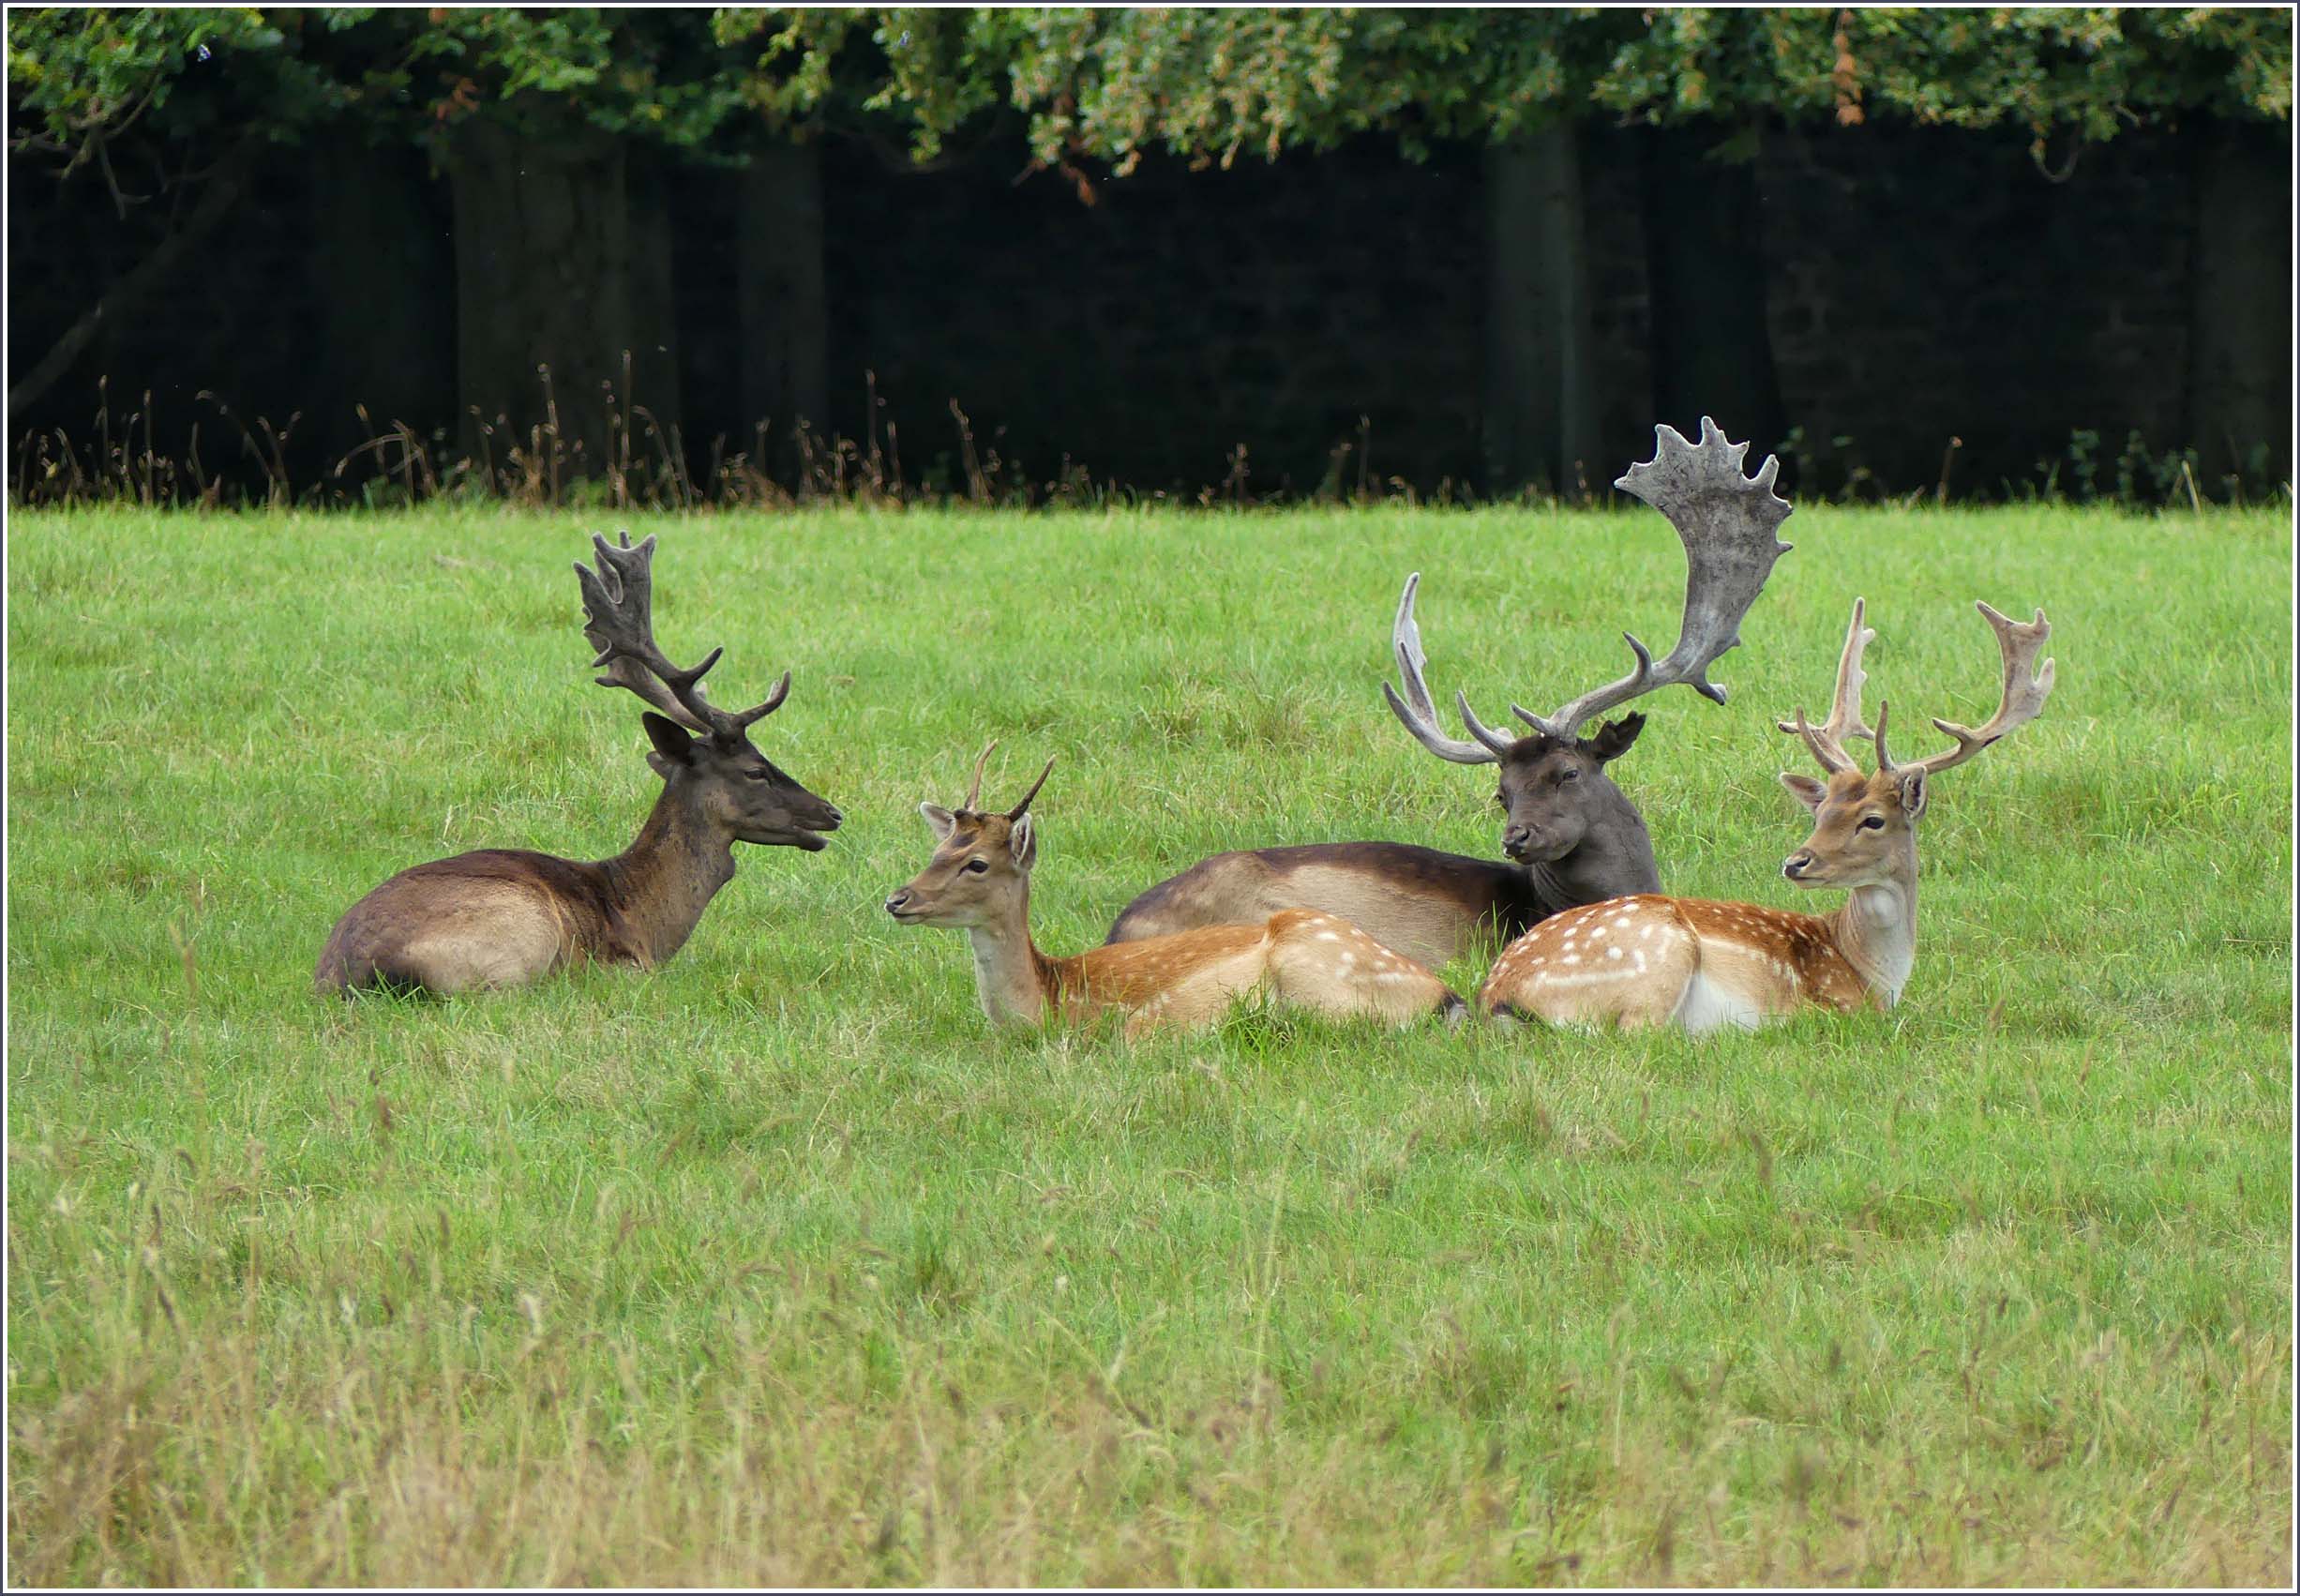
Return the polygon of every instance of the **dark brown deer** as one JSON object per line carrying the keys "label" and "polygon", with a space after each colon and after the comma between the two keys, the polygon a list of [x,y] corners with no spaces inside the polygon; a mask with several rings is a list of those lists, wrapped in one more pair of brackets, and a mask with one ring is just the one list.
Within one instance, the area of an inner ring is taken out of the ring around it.
{"label": "dark brown deer", "polygon": [[734,875],[733,842],[819,851],[842,820],[838,810],[785,774],[752,747],[748,729],[782,705],[789,686],[789,671],[754,708],[732,714],[707,701],[700,682],[724,653],[715,647],[695,667],[675,668],[654,642],[651,610],[653,535],[633,549],[625,533],[620,549],[594,535],[598,569],[576,565],[585,607],[585,636],[598,652],[599,685],[627,688],[654,709],[641,715],[654,748],[647,758],[665,786],[634,843],[612,859],[582,863],[528,851],[485,850],[420,866],[392,877],[355,904],[337,925],[320,956],[314,981],[323,997],[379,986],[439,995],[524,984],[567,965],[589,963],[660,966],[682,948],[714,895]]}
{"label": "dark brown deer", "polygon": [[1588,903],[1661,888],[1650,842],[1639,811],[1611,780],[1606,768],[1636,741],[1646,716],[1631,712],[1582,736],[1583,729],[1617,708],[1664,686],[1680,684],[1721,704],[1727,695],[1706,672],[1739,639],[1737,626],[1788,546],[1774,535],[1791,507],[1772,491],[1779,463],[1769,456],[1752,479],[1740,469],[1749,445],[1730,444],[1706,416],[1697,446],[1665,425],[1657,427],[1655,459],[1634,466],[1614,485],[1662,512],[1684,543],[1689,572],[1680,637],[1669,655],[1657,663],[1637,638],[1624,636],[1637,661],[1631,672],[1542,716],[1511,706],[1531,733],[1518,738],[1489,729],[1458,693],[1459,713],[1475,741],[1448,738],[1437,726],[1414,607],[1420,573],[1406,581],[1392,637],[1405,695],[1384,683],[1389,706],[1422,746],[1451,763],[1498,765],[1504,864],[1387,840],[1301,846],[1221,853],[1142,893],[1117,919],[1108,941],[1121,942],[1207,925],[1256,922],[1285,908],[1314,909],[1352,921],[1379,941],[1435,968],[1471,950],[1481,939],[1512,940],[1546,917]]}

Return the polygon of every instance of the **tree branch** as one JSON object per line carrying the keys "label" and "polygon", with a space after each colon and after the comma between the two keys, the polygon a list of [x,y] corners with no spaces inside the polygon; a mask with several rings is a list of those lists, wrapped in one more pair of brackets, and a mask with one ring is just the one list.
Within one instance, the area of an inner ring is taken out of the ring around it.
{"label": "tree branch", "polygon": [[250,138],[236,147],[217,169],[200,201],[183,225],[167,235],[146,256],[111,286],[87,311],[64,333],[23,378],[9,386],[6,403],[12,416],[38,399],[67,371],[102,328],[146,295],[189,248],[215,229],[235,203],[251,173],[259,141]]}

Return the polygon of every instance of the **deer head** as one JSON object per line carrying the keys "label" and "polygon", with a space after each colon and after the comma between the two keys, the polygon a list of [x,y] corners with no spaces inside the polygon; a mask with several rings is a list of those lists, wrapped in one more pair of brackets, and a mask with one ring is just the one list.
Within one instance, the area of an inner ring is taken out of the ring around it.
{"label": "deer head", "polygon": [[597,684],[626,688],[653,708],[641,717],[653,746],[648,761],[674,793],[686,797],[706,824],[730,840],[819,851],[827,846],[822,835],[842,823],[840,812],[767,760],[749,741],[749,728],[779,708],[789,692],[789,673],[785,671],[763,702],[738,714],[721,710],[706,699],[700,681],[724,654],[715,646],[695,667],[677,668],[663,655],[653,638],[651,562],[657,539],[652,535],[633,548],[625,532],[619,548],[594,533],[597,569],[576,563],[585,610],[585,637],[599,652],[593,665],[607,668]]}
{"label": "deer head", "polygon": [[[1862,721],[1863,652],[1875,634],[1865,625],[1865,601],[1857,598],[1841,659],[1829,715],[1820,727],[1811,726],[1801,709],[1779,729],[1800,736],[1827,776],[1826,781],[1796,773],[1781,772],[1781,782],[1815,816],[1812,835],[1783,863],[1783,876],[1802,886],[1854,889],[1916,880],[1916,826],[1926,806],[1930,777],[1969,760],[2038,715],[2054,684],[2054,662],[2037,663],[2051,628],[2041,609],[2030,624],[2014,623],[1981,601],[1976,607],[1998,637],[2004,674],[1999,708],[1978,730],[1936,718],[1933,723],[1958,745],[1915,761],[1895,761],[1888,752],[1888,704],[1882,703],[1873,731]],[[1878,757],[1874,773],[1864,775],[1844,748],[1848,740],[1872,741]]]}
{"label": "deer head", "polygon": [[1034,825],[1027,811],[1051,772],[1052,758],[1021,800],[1006,812],[985,812],[977,807],[985,763],[998,743],[994,740],[977,757],[968,796],[955,811],[932,803],[920,804],[920,812],[937,839],[936,851],[924,870],[885,900],[886,911],[901,924],[968,927],[999,922],[1013,916],[1027,900],[1028,880],[1036,859]]}
{"label": "deer head", "polygon": [[1688,579],[1679,639],[1668,656],[1657,663],[1637,638],[1623,634],[1636,662],[1630,674],[1571,700],[1546,716],[1511,705],[1531,734],[1516,737],[1491,730],[1476,715],[1464,693],[1457,693],[1458,711],[1474,742],[1442,733],[1424,675],[1426,662],[1414,612],[1419,573],[1406,581],[1392,632],[1403,692],[1384,683],[1385,699],[1406,730],[1436,756],[1459,764],[1498,763],[1504,851],[1522,864],[1547,863],[1572,852],[1596,832],[1637,822],[1635,812],[1604,770],[1634,743],[1646,721],[1643,714],[1627,714],[1584,737],[1583,729],[1631,701],[1671,685],[1683,685],[1721,704],[1727,692],[1707,679],[1708,667],[1739,641],[1737,627],[1787,546],[1774,535],[1792,508],[1773,491],[1779,462],[1769,456],[1753,479],[1740,471],[1749,445],[1729,444],[1711,418],[1704,417],[1698,445],[1665,425],[1656,427],[1656,458],[1633,467],[1614,485],[1661,510],[1679,535],[1688,559]]}

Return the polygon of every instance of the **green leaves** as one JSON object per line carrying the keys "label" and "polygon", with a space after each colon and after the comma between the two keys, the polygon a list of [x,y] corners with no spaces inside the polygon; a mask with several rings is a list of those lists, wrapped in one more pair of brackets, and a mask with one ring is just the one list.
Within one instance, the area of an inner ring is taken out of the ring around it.
{"label": "green leaves", "polygon": [[1096,161],[1124,173],[1150,149],[1220,164],[1384,132],[1416,155],[1434,138],[1506,140],[1524,128],[1594,112],[1634,122],[1750,125],[1766,117],[1855,125],[1877,115],[1969,128],[2006,125],[2090,142],[2189,112],[2285,120],[2292,113],[2292,29],[2282,13],[2216,8],[1691,8],[1123,10],[722,8],[709,15],[574,7],[538,11],[351,8],[24,9],[8,13],[16,147],[47,149],[77,166],[112,136],[230,128],[290,139],[323,118],[354,113],[381,134],[431,143],[468,115],[564,127],[569,118],[707,157],[736,158],[757,139],[837,133],[898,141],[918,163],[1018,113],[1041,164]]}

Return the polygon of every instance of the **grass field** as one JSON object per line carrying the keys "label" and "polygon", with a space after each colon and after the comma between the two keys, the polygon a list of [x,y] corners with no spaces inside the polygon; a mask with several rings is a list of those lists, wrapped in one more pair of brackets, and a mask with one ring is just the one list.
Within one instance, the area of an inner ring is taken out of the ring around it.
{"label": "grass field", "polygon": [[991,734],[994,798],[1060,756],[1040,802],[1039,941],[1073,952],[1144,884],[1221,847],[1380,836],[1492,853],[1491,774],[1445,766],[1410,743],[1378,699],[1398,581],[1419,567],[1434,687],[1466,685],[1489,718],[1617,673],[1622,626],[1665,646],[1683,579],[1673,535],[1653,513],[809,514],[658,521],[659,631],[674,656],[726,643],[718,696],[754,699],[787,663],[796,685],[760,745],[849,816],[829,851],[752,851],[675,963],[445,1005],[318,1002],[309,969],[335,916],[394,869],[476,845],[614,852],[653,799],[635,701],[588,685],[571,565],[594,520],[473,513],[366,519],[23,514],[9,527],[8,1551],[14,1582],[2279,1582],[2292,1573],[2291,536],[2282,516],[1813,508],[1718,674],[1730,705],[1672,692],[1616,775],[1646,811],[1670,890],[1812,909],[1777,872],[1806,820],[1773,777],[1800,760],[1770,717],[1825,701],[1851,596],[1871,599],[1871,685],[1909,726],[1988,713],[1996,655],[1970,600],[2050,610],[2060,687],[2042,719],[1933,792],[1916,977],[1890,1016],[1811,1017],[1761,1036],[1387,1033],[1244,1013],[1200,1040],[991,1034],[958,934],[897,928],[878,905],[930,851],[916,803],[952,800]]}

